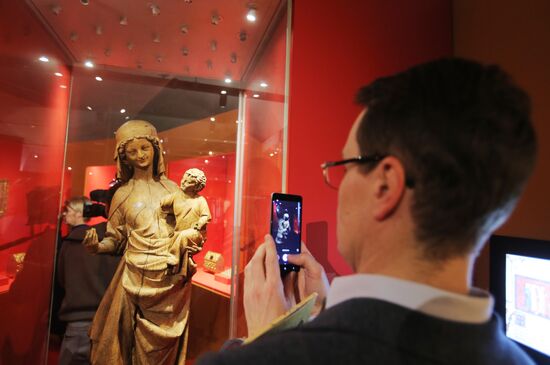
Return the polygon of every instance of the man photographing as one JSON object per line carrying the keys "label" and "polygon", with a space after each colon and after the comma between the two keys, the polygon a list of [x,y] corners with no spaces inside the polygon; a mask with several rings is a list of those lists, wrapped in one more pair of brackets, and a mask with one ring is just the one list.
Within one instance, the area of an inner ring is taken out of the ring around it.
{"label": "man photographing", "polygon": [[[357,100],[364,108],[350,130],[340,161],[324,163],[323,167],[326,183],[338,189],[337,235],[339,252],[356,274],[337,278],[328,289],[323,269],[305,249],[301,255],[289,256],[289,262],[302,266],[302,296],[315,291],[319,294],[318,308],[325,307],[314,320],[298,328],[264,336],[248,345],[203,357],[201,364],[318,364],[532,364],[531,360],[502,333],[502,320],[493,313],[493,302],[490,294],[470,286],[474,261],[487,239],[510,215],[533,168],[536,154],[536,140],[530,117],[529,99],[500,68],[461,59],[444,59],[417,66],[396,75],[379,79],[359,91]],[[249,337],[290,308],[294,300],[290,280],[281,281],[273,239],[268,235],[245,269],[244,301]],[[343,174],[336,173],[339,168],[345,169]]]}

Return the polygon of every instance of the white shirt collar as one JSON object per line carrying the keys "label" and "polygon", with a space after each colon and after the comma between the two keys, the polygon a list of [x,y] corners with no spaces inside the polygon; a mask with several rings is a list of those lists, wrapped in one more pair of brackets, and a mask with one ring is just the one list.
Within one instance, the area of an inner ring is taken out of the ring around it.
{"label": "white shirt collar", "polygon": [[489,293],[474,287],[468,295],[462,295],[415,282],[403,280],[382,275],[362,274],[354,274],[335,278],[332,283],[327,296],[326,309],[350,299],[357,298],[369,298],[382,300],[429,315],[449,320],[470,323],[484,323],[490,319],[493,309],[493,298]]}

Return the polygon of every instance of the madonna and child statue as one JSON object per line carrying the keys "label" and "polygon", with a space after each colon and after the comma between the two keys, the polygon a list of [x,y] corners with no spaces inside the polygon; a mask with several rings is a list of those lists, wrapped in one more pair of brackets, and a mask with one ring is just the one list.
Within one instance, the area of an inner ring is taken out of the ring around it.
{"label": "madonna and child statue", "polygon": [[189,314],[191,278],[196,269],[192,256],[201,251],[206,237],[206,227],[211,218],[206,200],[199,193],[206,185],[206,177],[200,169],[189,169],[183,176],[180,187],[166,177],[162,148],[155,128],[151,123],[141,120],[131,120],[122,125],[116,132],[116,145],[114,156],[117,166],[117,178],[123,181],[111,201],[105,238],[100,242],[94,228],[89,229],[83,242],[89,252],[95,254],[123,254],[122,259],[97,311],[90,330],[92,364],[155,365],[171,365],[184,364],[189,324]]}

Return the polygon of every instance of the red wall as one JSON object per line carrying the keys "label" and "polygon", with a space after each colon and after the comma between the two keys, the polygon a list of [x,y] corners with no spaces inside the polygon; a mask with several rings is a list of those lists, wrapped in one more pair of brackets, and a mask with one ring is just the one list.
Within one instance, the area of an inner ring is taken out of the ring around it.
{"label": "red wall", "polygon": [[337,2],[326,0],[311,1],[296,0],[294,4],[290,87],[288,178],[288,192],[302,195],[304,200],[303,226],[304,238],[309,248],[321,261],[327,269],[341,275],[351,271],[336,251],[336,204],[337,193],[324,185],[320,164],[326,160],[338,160],[349,129],[361,109],[353,103],[355,93],[359,87],[370,82],[375,78],[402,70],[416,63],[452,54],[452,34],[451,1],[436,0],[402,1],[378,1],[372,0]]}

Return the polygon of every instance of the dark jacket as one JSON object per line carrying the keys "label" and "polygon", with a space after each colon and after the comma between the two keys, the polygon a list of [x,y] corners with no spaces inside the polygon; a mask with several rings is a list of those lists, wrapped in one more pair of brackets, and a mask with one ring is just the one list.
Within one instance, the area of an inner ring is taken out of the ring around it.
{"label": "dark jacket", "polygon": [[466,324],[437,318],[380,300],[362,298],[349,300],[330,308],[323,312],[314,320],[298,328],[265,336],[248,345],[242,347],[204,356],[198,361],[196,365],[221,364],[282,364],[286,365],[359,364],[382,364],[386,365],[401,364],[455,364],[459,365],[496,364],[503,365],[520,364],[525,365],[534,364],[523,351],[503,334],[501,321],[495,314],[486,324]]}
{"label": "dark jacket", "polygon": [[[120,257],[108,255],[93,255],[88,253],[82,243],[86,230],[91,227],[85,225],[74,226],[68,235],[63,240],[58,260],[57,273],[57,278],[65,293],[59,312],[59,319],[66,322],[81,321],[91,321],[120,261]],[[97,230],[99,238],[103,237],[105,229],[105,223],[93,227]]]}

